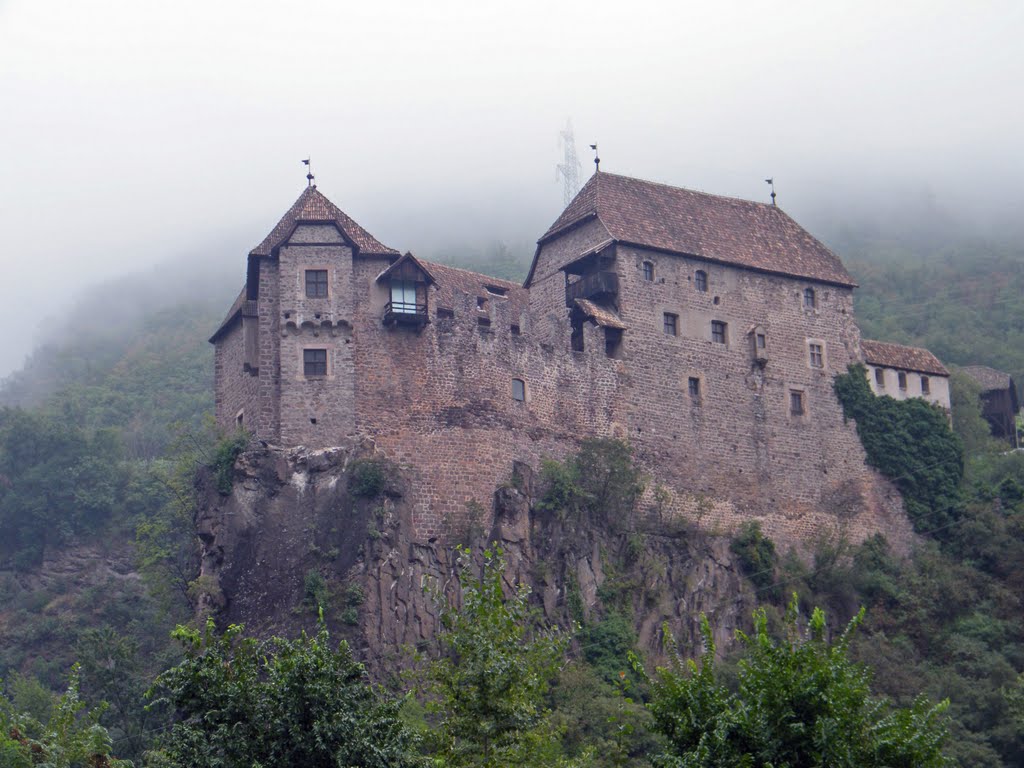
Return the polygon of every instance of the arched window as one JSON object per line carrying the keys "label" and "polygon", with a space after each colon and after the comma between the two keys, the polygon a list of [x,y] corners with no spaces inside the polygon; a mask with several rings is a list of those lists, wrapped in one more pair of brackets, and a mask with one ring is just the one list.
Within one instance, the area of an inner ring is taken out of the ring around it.
{"label": "arched window", "polygon": [[644,280],[650,282],[654,280],[654,266],[652,262],[648,261],[644,261],[642,265],[643,272],[643,276]]}
{"label": "arched window", "polygon": [[805,309],[812,309],[816,308],[816,295],[814,289],[809,287],[804,289],[803,296],[803,305]]}
{"label": "arched window", "polygon": [[694,278],[694,284],[696,289],[700,292],[708,292],[708,278],[707,273],[703,270],[696,270]]}

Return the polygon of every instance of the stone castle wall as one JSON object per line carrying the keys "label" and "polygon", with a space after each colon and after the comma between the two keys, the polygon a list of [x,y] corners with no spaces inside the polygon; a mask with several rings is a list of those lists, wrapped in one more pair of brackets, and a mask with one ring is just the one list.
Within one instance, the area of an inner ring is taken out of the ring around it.
{"label": "stone castle wall", "polygon": [[[388,290],[375,280],[390,260],[355,256],[344,242],[331,242],[329,232],[298,231],[276,259],[260,259],[260,411],[255,433],[273,443],[326,448],[356,436],[372,439],[381,452],[409,468],[415,535],[426,541],[472,522],[478,508],[487,527],[494,487],[508,480],[515,460],[537,467],[544,456],[562,458],[586,437],[627,437],[653,481],[645,505],[663,515],[686,517],[707,528],[729,531],[752,517],[779,543],[799,544],[825,532],[841,533],[856,541],[881,530],[901,550],[912,538],[898,494],[867,466],[853,425],[844,423],[831,378],[861,356],[849,289],[815,283],[817,308],[803,308],[803,289],[811,283],[618,245],[615,269],[619,275],[618,313],[627,328],[618,358],[605,356],[604,329],[585,323],[583,352],[572,352],[563,265],[608,239],[603,227],[594,221],[543,247],[531,287],[529,323],[511,317],[507,301],[489,300],[489,324],[480,324],[474,295],[456,295],[453,319],[436,316],[436,291],[431,292],[430,323],[422,328],[381,323]],[[228,401],[241,396],[230,333],[218,351],[218,396]],[[326,299],[306,300],[301,274],[305,268],[328,268],[332,293]],[[310,380],[302,375],[302,348],[329,349],[328,375]],[[757,327],[767,336],[765,361],[756,361],[749,332]],[[711,341],[711,320],[727,322],[726,344]],[[823,368],[811,367],[808,344],[823,346]],[[697,291],[692,281],[696,268],[708,272],[708,292]],[[791,414],[790,396],[802,392],[805,414]],[[665,334],[664,313],[678,316],[677,335]],[[525,382],[526,401],[512,398],[512,379]],[[655,280],[644,280],[643,261],[653,263]],[[690,396],[689,378],[699,380],[700,395]]]}

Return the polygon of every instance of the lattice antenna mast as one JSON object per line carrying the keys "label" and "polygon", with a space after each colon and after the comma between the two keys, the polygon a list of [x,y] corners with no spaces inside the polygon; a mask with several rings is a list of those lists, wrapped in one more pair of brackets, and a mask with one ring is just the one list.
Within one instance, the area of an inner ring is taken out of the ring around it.
{"label": "lattice antenna mast", "polygon": [[563,162],[557,165],[556,180],[561,177],[563,184],[564,205],[567,206],[577,194],[580,188],[581,165],[577,157],[573,130],[571,120],[568,120],[565,128],[560,133],[564,156]]}

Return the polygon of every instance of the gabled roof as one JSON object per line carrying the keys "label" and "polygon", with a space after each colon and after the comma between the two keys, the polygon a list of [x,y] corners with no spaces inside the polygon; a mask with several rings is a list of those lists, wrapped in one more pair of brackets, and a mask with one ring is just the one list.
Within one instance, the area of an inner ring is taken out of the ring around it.
{"label": "gabled roof", "polygon": [[436,281],[432,275],[426,268],[423,262],[415,258],[411,252],[407,252],[385,269],[377,276],[376,281],[379,282],[386,279],[394,273],[408,264],[425,276],[427,284],[436,284]]}
{"label": "gabled roof", "polygon": [[985,392],[1010,389],[1013,385],[1011,374],[986,366],[964,366],[961,370],[972,378],[982,387],[982,391]]}
{"label": "gabled roof", "polygon": [[264,240],[251,251],[250,255],[259,256],[270,256],[273,250],[285,242],[300,223],[318,223],[329,222],[334,223],[359,253],[366,254],[397,255],[399,252],[382,244],[337,207],[313,186],[306,188],[293,205]]}
{"label": "gabled roof", "polygon": [[[512,318],[518,317],[526,310],[528,303],[528,292],[517,283],[448,265],[423,261],[419,262],[429,269],[436,279],[437,299],[438,306],[451,310],[455,310],[455,294],[460,292],[488,300],[509,302]],[[505,292],[504,298],[487,290],[488,286]]]}
{"label": "gabled roof", "polygon": [[[625,244],[696,257],[719,263],[851,287],[856,285],[836,255],[776,206],[714,195],[604,172],[594,174],[579,193],[539,241],[538,254],[543,244],[572,228],[592,219],[599,220],[614,240]],[[536,259],[525,284],[530,285]]]}
{"label": "gabled roof", "polygon": [[933,353],[926,349],[870,340],[862,340],[861,345],[866,363],[877,366],[900,369],[934,375],[949,377],[949,372],[936,357]]}

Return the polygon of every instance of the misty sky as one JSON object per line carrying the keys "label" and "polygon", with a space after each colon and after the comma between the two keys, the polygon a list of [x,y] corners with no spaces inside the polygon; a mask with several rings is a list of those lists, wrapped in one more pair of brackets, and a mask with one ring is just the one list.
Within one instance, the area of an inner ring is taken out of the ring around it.
{"label": "misty sky", "polygon": [[234,268],[242,282],[245,253],[261,240],[306,184],[300,159],[311,154],[320,189],[385,243],[434,256],[446,243],[535,240],[560,211],[558,130],[572,117],[585,179],[594,168],[587,143],[600,142],[602,169],[720,193],[767,200],[766,175],[776,177],[780,204],[805,224],[871,201],[928,201],[979,224],[1020,219],[1024,170],[1024,2],[602,2],[502,2],[211,2],[0,0],[0,223],[6,239],[0,254],[0,377],[14,369],[45,332],[73,333],[72,297],[85,285],[175,258],[187,269]]}

